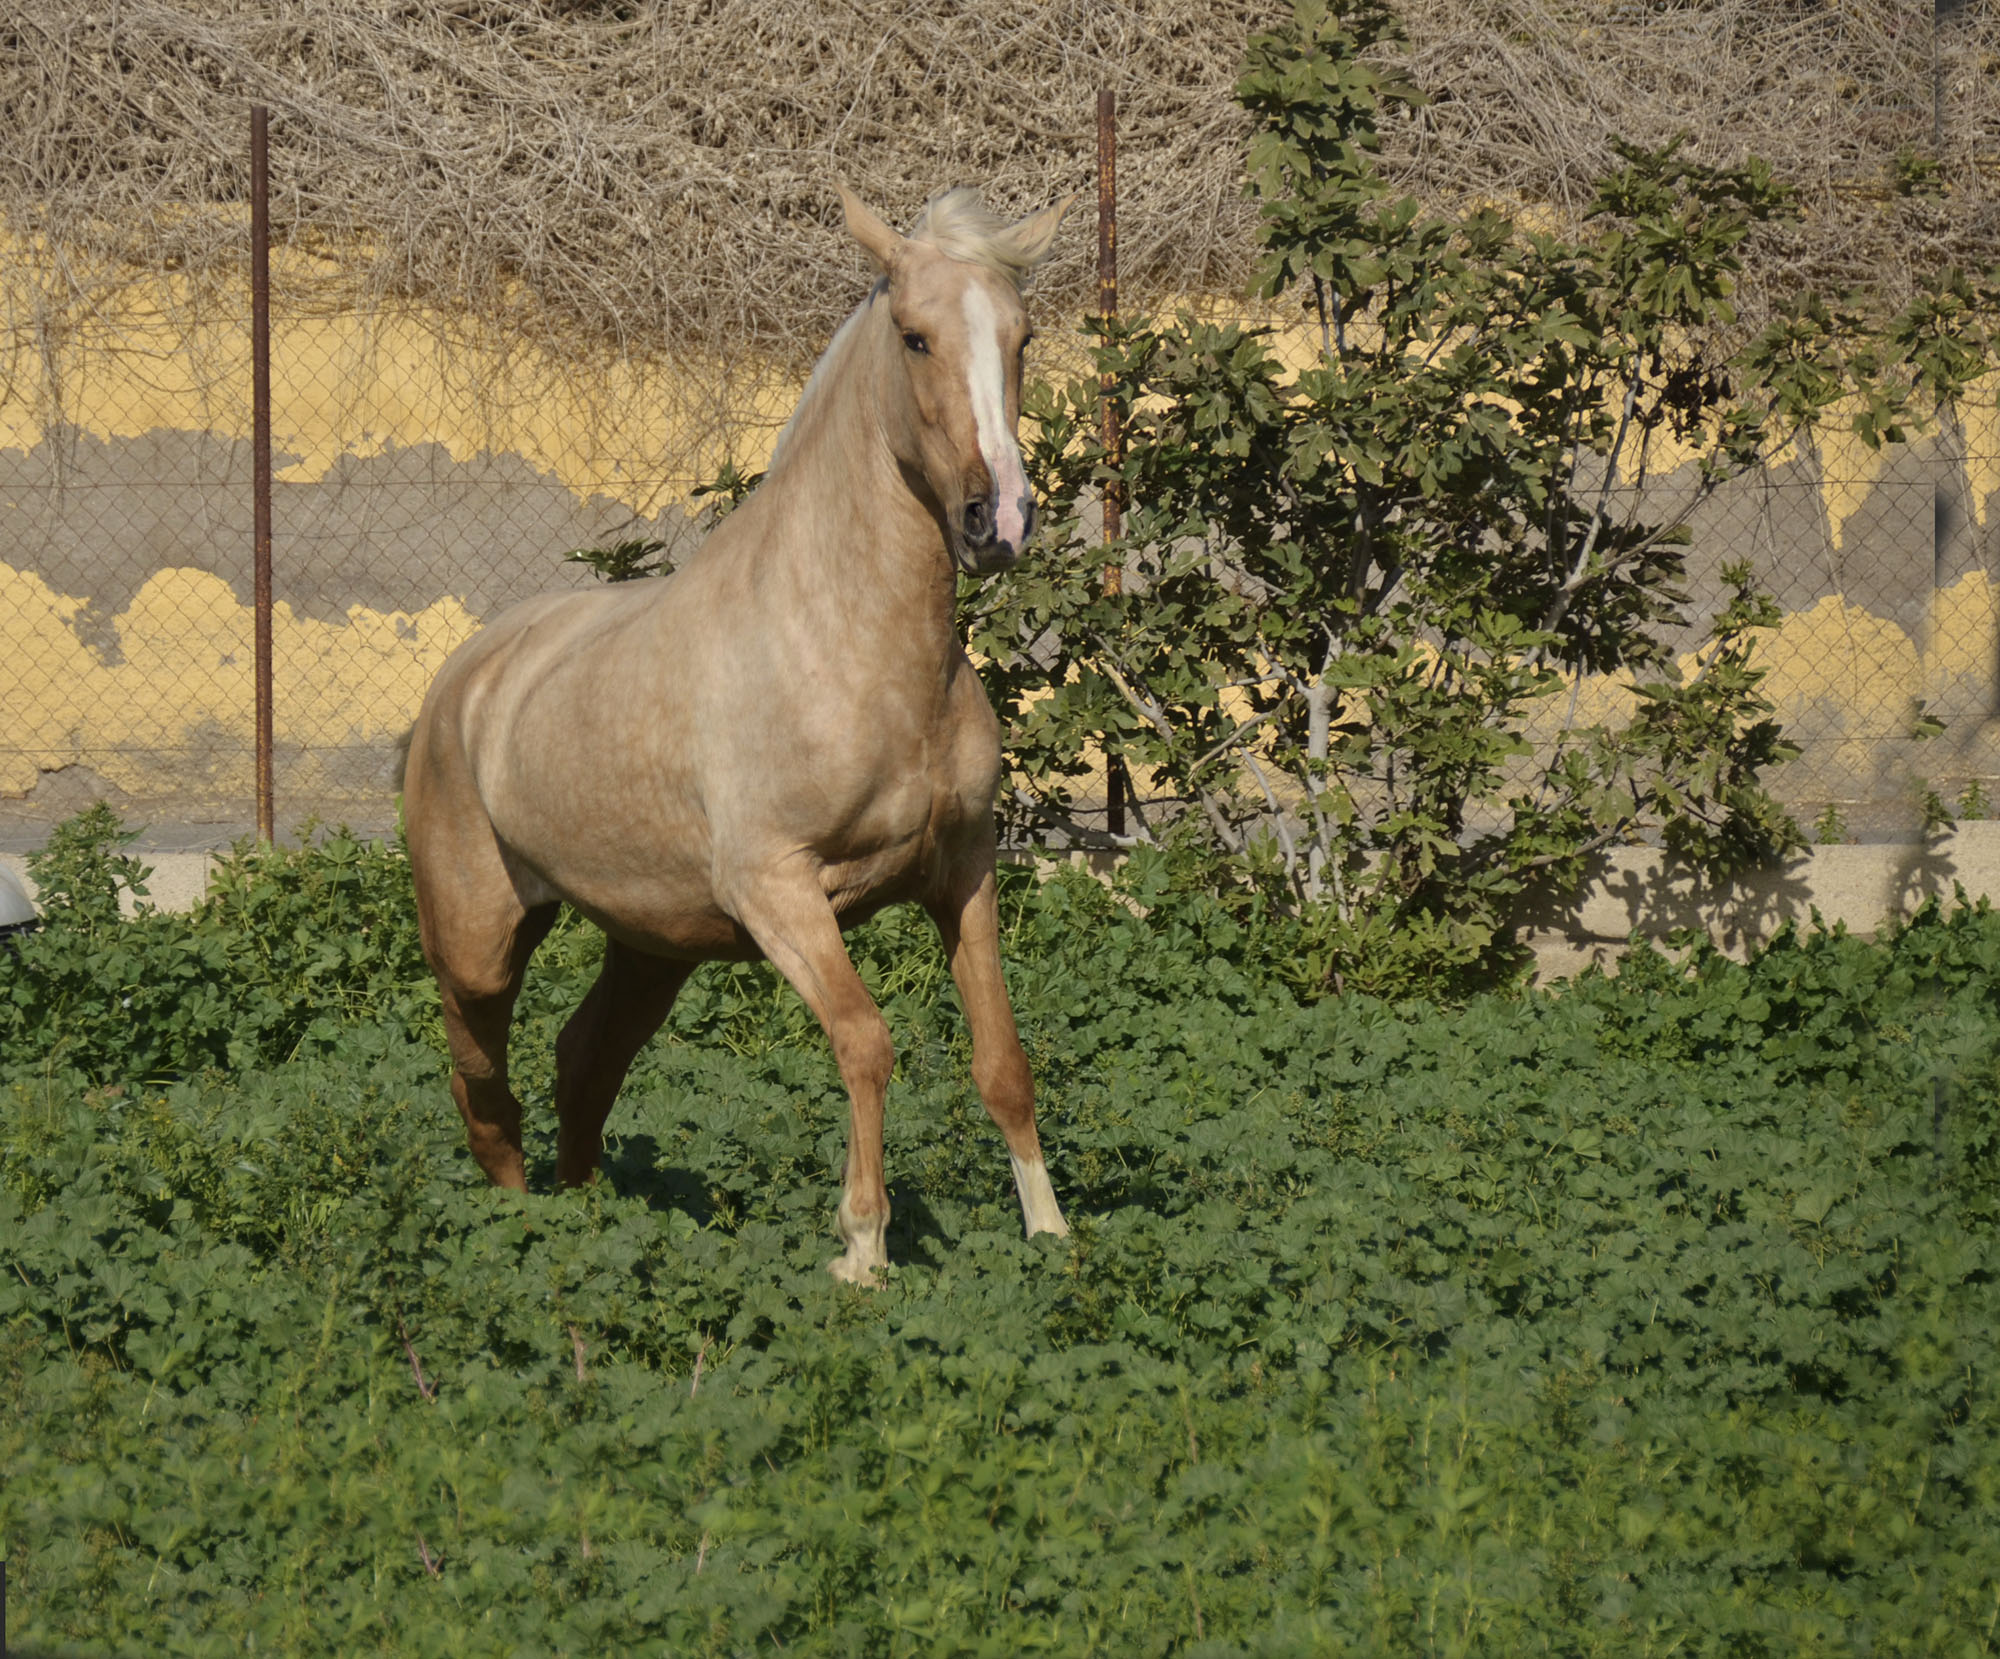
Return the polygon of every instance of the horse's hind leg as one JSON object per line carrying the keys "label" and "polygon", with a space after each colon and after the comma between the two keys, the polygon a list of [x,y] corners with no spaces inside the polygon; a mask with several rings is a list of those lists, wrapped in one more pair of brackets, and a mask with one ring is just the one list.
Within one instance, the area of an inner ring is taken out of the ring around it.
{"label": "horse's hind leg", "polygon": [[452,1095],[465,1121],[472,1155],[494,1184],[524,1191],[520,1104],[508,1086],[507,1048],[511,1016],[529,958],[555,920],[559,907],[546,889],[524,896],[481,801],[462,740],[460,694],[447,672],[434,686],[410,735],[403,772],[404,816],[422,948],[439,984],[443,1018],[453,1063]]}
{"label": "horse's hind leg", "polygon": [[556,902],[525,906],[476,801],[455,800],[413,761],[404,804],[422,948],[437,980],[453,1069],[451,1093],[465,1121],[470,1151],[493,1184],[525,1191],[520,1105],[508,1086],[507,1054],[510,1019],[529,958],[556,918]]}
{"label": "horse's hind leg", "polygon": [[424,946],[440,986],[443,1019],[453,1064],[451,1092],[465,1122],[471,1155],[495,1185],[525,1191],[520,1104],[509,1087],[507,1055],[510,1021],[529,957],[554,922],[559,906],[551,903],[493,918],[476,930],[458,923],[445,940],[434,941],[434,928],[424,927]]}
{"label": "horse's hind leg", "polygon": [[556,1097],[559,1124],[556,1173],[559,1185],[578,1185],[596,1178],[601,1155],[603,1126],[632,1061],[664,1021],[693,966],[689,963],[649,956],[609,939],[601,974],[558,1038]]}
{"label": "horse's hind leg", "polygon": [[989,849],[953,873],[953,884],[927,906],[940,931],[965,1009],[973,1040],[973,1077],[983,1103],[1005,1138],[1028,1237],[1044,1232],[1060,1236],[1069,1233],[1045,1167],[1037,1130],[1033,1080],[1020,1039],[1002,973],[993,857]]}

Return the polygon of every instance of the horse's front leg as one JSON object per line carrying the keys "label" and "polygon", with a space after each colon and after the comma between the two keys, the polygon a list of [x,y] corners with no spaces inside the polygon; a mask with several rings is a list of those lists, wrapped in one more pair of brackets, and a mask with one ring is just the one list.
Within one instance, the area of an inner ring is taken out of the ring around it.
{"label": "horse's front leg", "polygon": [[882,1113],[895,1057],[887,1025],[846,952],[834,911],[814,877],[800,878],[771,876],[755,884],[731,906],[736,918],[806,1002],[827,1033],[850,1100],[850,1132],[838,1221],[846,1252],[827,1266],[836,1279],[872,1287],[876,1270],[887,1266],[886,1233],[890,1210],[884,1177]]}
{"label": "horse's front leg", "polygon": [[950,885],[926,906],[938,926],[965,1009],[973,1040],[973,1077],[983,1103],[1006,1140],[1028,1237],[1044,1232],[1066,1237],[1068,1230],[1047,1173],[1037,1131],[1033,1082],[1004,982],[1000,954],[993,851],[990,845],[968,856],[964,867],[953,871]]}

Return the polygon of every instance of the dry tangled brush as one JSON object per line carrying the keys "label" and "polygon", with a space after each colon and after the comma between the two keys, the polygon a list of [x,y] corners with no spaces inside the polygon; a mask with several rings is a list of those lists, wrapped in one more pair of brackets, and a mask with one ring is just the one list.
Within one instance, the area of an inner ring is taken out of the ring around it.
{"label": "dry tangled brush", "polygon": [[[1096,86],[1124,93],[1126,272],[1148,293],[1226,288],[1241,279],[1246,214],[1237,197],[1241,120],[1228,95],[1255,7],[1244,0],[1060,0],[821,4],[763,0],[663,0],[644,6],[428,0],[44,0],[0,27],[0,211],[12,227],[43,233],[83,285],[161,266],[241,289],[249,104],[272,107],[272,228],[282,243],[328,258],[291,302],[344,308],[442,304],[577,351],[753,353],[794,366],[815,352],[855,297],[865,258],[838,234],[837,177],[905,220],[937,189],[975,182],[995,204],[1026,210],[1093,183]],[[1096,279],[1089,230],[1070,236],[1043,287],[1073,306]]]}
{"label": "dry tangled brush", "polygon": [[[47,362],[85,331],[96,301],[136,277],[168,272],[190,317],[243,304],[248,105],[272,107],[274,232],[307,260],[281,260],[280,311],[416,307],[457,316],[501,337],[555,346],[573,364],[617,355],[798,365],[812,356],[858,289],[862,257],[835,233],[837,176],[904,219],[944,184],[976,182],[997,204],[1024,210],[1092,182],[1096,87],[1121,93],[1121,267],[1134,302],[1238,289],[1253,255],[1239,183],[1243,118],[1229,98],[1246,33],[1274,14],[1253,0],[37,0],[0,20],[0,212],[17,252],[3,283],[14,347]],[[1805,191],[1809,223],[1766,247],[1751,295],[1801,279],[1898,291],[1926,263],[1996,257],[1997,8],[1962,5],[1936,42],[1946,114],[1943,199],[1889,188],[1894,154],[1932,149],[1932,0],[1397,0],[1411,39],[1410,68],[1435,101],[1394,128],[1387,160],[1401,182],[1442,204],[1479,196],[1579,209],[1617,131],[1648,141],[1687,129],[1707,160],[1762,153]],[[1045,311],[1093,310],[1093,239],[1080,223],[1040,285]]]}
{"label": "dry tangled brush", "polygon": [[[1478,197],[1550,204],[1562,214],[1580,211],[1610,157],[1610,134],[1657,145],[1685,133],[1699,159],[1721,165],[1760,155],[1800,192],[1805,224],[1752,245],[1744,299],[1753,317],[1778,296],[1806,285],[1894,304],[1928,273],[1952,262],[1979,269],[2000,262],[2000,8],[1973,0],[1618,0],[1589,4],[1552,0],[1394,0],[1411,42],[1408,73],[1435,100],[1405,131],[1396,162],[1405,184],[1434,201]],[[1934,185],[1921,179],[1925,161],[1939,164]]]}

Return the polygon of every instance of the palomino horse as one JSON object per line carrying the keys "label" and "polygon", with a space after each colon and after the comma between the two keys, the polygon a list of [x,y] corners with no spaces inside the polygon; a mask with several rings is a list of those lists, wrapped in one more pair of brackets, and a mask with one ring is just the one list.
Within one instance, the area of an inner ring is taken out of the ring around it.
{"label": "palomino horse", "polygon": [[596,1177],[603,1125],[628,1068],[699,961],[768,958],[810,1006],[829,1037],[852,1109],[833,1275],[863,1285],[887,1262],[882,1108],[894,1058],[888,1029],[844,949],[840,931],[893,902],[920,901],[940,929],[973,1034],[973,1081],[1006,1140],[1027,1233],[1067,1233],[1039,1148],[1030,1075],[1001,974],[992,804],[1002,767],[997,723],[954,630],[955,567],[984,573],[1014,562],[1034,521],[1016,436],[1026,323],[1019,286],[1050,245],[1066,203],[1007,226],[960,190],[937,199],[907,239],[842,190],[847,226],[885,273],[828,346],[779,442],[767,479],[670,578],[538,597],[506,612],[450,657],[431,687],[409,742],[404,809],[424,950],[437,978],[470,1151],[496,1185],[524,1189],[520,1104],[507,1083],[508,1022],[530,955],[567,901],[608,935],[603,971],[557,1041],[558,1181],[575,1185]]}

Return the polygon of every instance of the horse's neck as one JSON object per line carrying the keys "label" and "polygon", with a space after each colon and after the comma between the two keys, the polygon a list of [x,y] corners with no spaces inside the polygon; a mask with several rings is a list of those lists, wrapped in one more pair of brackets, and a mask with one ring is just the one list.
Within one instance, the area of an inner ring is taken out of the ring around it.
{"label": "horse's neck", "polygon": [[761,489],[772,516],[762,554],[785,572],[785,589],[799,594],[820,617],[848,633],[877,634],[894,651],[955,651],[955,576],[940,526],[903,477],[885,432],[879,334],[884,326],[871,301],[849,320],[812,379],[783,437],[769,477]]}

